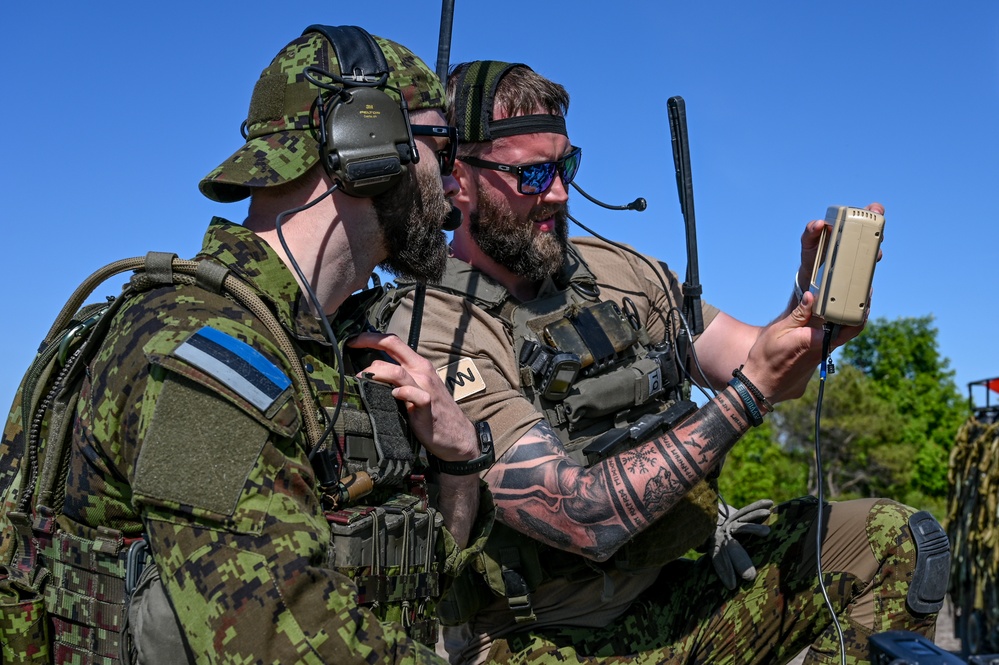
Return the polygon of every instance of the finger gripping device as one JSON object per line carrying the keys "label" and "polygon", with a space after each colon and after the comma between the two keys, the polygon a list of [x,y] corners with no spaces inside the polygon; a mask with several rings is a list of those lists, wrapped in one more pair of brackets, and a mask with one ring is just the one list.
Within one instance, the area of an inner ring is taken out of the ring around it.
{"label": "finger gripping device", "polygon": [[863,323],[868,305],[874,273],[883,236],[884,216],[866,209],[843,206],[832,206],[827,209],[824,228],[821,236],[810,283],[810,291],[814,294],[813,314],[829,323],[851,326]]}

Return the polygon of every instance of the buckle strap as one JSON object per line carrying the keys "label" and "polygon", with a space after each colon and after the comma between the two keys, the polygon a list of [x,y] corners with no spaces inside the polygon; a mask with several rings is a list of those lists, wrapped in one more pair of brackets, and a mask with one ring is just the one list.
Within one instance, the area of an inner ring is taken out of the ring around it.
{"label": "buckle strap", "polygon": [[536,616],[533,610],[530,591],[527,582],[519,570],[521,566],[519,551],[516,547],[504,547],[499,551],[502,577],[505,587],[505,592],[510,610],[514,615],[516,623],[520,624],[536,621]]}

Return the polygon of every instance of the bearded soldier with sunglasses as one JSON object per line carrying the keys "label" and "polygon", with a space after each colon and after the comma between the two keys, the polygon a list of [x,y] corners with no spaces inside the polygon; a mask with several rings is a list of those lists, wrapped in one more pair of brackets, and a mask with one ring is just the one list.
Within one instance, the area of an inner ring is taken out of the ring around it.
{"label": "bearded soldier with sunglasses", "polygon": [[[838,641],[815,574],[817,501],[807,498],[776,507],[764,500],[738,512],[718,498],[716,478],[725,454],[779,402],[800,396],[820,359],[822,331],[809,325],[812,295],[799,292],[809,275],[822,222],[806,225],[796,294],[783,314],[767,327],[749,326],[705,304],[705,328],[690,351],[678,343],[680,290],[676,276],[663,264],[596,238],[567,238],[567,190],[580,165],[582,150],[570,144],[565,121],[569,94],[524,65],[479,60],[456,67],[448,81],[449,113],[461,142],[454,174],[462,187],[455,200],[468,222],[455,232],[444,280],[427,291],[419,347],[470,418],[491,421],[497,461],[483,473],[495,501],[497,522],[480,558],[455,584],[440,607],[451,662],[544,662],[741,663],[786,662],[809,646],[808,662],[834,662]],[[826,587],[836,606],[851,663],[866,660],[871,632],[902,628],[931,635],[942,594],[938,580],[924,574],[908,521],[915,511],[888,500],[863,500],[826,506],[822,550]],[[401,335],[409,331],[411,304],[402,285],[377,314],[383,326]],[[698,410],[691,402],[685,367],[696,351],[702,382],[722,391]],[[840,345],[860,332],[862,326],[843,330],[834,342]],[[697,561],[681,558],[692,547],[708,553]]]}

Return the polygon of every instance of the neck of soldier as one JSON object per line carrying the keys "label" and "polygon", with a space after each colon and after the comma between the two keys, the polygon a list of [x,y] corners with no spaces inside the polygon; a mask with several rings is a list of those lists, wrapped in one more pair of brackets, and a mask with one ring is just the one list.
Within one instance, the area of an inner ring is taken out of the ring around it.
{"label": "neck of soldier", "polygon": [[[284,218],[280,229],[288,248],[327,314],[332,314],[348,296],[365,285],[376,265],[387,257],[371,200],[351,197],[335,192],[312,207]],[[302,277],[295,272],[290,259],[278,236],[275,222],[280,213],[303,205],[323,194],[329,187],[329,180],[323,177],[314,187],[273,197],[254,195],[244,225],[263,239],[284,262],[302,288]]]}
{"label": "neck of soldier", "polygon": [[[454,233],[450,247],[451,256],[465,262],[481,271],[503,286],[516,299],[522,302],[530,301],[536,298],[542,282],[535,282],[513,272],[493,259],[482,251],[471,236],[467,222],[463,222],[461,226]],[[467,213],[463,211],[464,218],[468,220]]]}

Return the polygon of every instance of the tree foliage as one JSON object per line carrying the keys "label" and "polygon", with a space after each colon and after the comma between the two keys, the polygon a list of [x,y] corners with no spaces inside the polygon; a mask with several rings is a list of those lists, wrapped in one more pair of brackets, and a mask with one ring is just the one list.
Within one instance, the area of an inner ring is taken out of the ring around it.
{"label": "tree foliage", "polygon": [[763,425],[748,432],[727,456],[719,482],[723,499],[729,504],[741,507],[763,498],[768,498],[778,503],[807,494],[808,465],[807,457],[799,453],[785,451],[780,445],[769,421],[765,421]]}
{"label": "tree foliage", "polygon": [[780,404],[765,426],[753,430],[730,452],[720,484],[727,500],[735,505],[766,496],[777,501],[818,490],[814,458],[815,438],[815,411],[820,389],[823,393],[819,434],[825,492],[829,500],[879,496],[893,498],[916,507],[929,509],[942,518],[947,492],[948,456],[958,429],[968,415],[968,407],[954,383],[948,360],[940,355],[931,316],[915,318],[883,319],[868,323],[864,332],[841,349],[837,371],[822,381],[814,379],[801,399]]}
{"label": "tree foliage", "polygon": [[900,425],[901,420],[895,411],[877,397],[870,380],[856,367],[845,365],[827,379],[825,387],[818,378],[812,381],[801,399],[781,405],[773,417],[780,442],[785,449],[802,455],[808,462],[808,493],[816,494],[818,487],[815,460],[815,412],[821,387],[823,395],[820,416],[819,445],[822,461],[824,486],[830,498],[840,498],[897,494],[901,491],[899,475],[905,473],[906,461],[899,451],[883,447]]}
{"label": "tree foliage", "polygon": [[891,321],[880,319],[844,348],[842,355],[843,362],[856,366],[871,379],[875,392],[883,402],[891,405],[902,418],[900,428],[888,442],[912,451],[913,465],[908,491],[912,498],[924,497],[938,499],[946,497],[948,459],[957,431],[969,414],[968,406],[953,380],[954,372],[949,369],[949,361],[940,355],[937,345],[937,331],[932,324],[932,317],[902,318]]}

